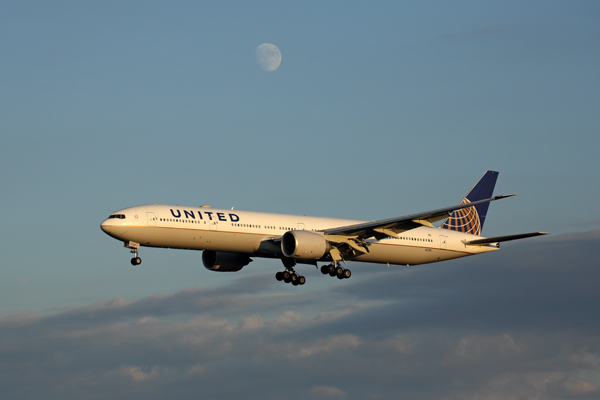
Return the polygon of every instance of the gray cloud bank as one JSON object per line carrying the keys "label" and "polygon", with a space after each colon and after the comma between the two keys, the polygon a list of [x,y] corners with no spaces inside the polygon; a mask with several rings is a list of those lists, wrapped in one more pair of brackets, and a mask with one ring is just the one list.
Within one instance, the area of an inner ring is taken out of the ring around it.
{"label": "gray cloud bank", "polygon": [[600,399],[600,270],[597,256],[600,240],[599,231],[533,239],[504,246],[500,252],[445,263],[406,268],[353,265],[353,278],[347,281],[330,280],[326,290],[311,290],[310,279],[331,279],[312,272],[306,286],[297,288],[275,282],[271,273],[240,279],[235,275],[222,276],[228,286],[213,288],[194,287],[169,295],[157,295],[136,301],[118,298],[49,315],[23,314],[0,317],[0,399],[142,399],[234,397],[252,399],[362,399],[366,398],[447,399]]}

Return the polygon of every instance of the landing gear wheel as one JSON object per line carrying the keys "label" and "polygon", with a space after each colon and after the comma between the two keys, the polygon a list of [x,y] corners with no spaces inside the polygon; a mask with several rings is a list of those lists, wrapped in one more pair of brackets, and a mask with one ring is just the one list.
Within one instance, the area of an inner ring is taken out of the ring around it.
{"label": "landing gear wheel", "polygon": [[349,269],[345,269],[343,273],[343,278],[347,279],[351,277],[351,271]]}
{"label": "landing gear wheel", "polygon": [[335,275],[335,271],[336,267],[334,264],[330,264],[326,267],[328,268],[328,273],[332,276],[333,276],[332,273]]}
{"label": "landing gear wheel", "polygon": [[338,266],[335,270],[335,274],[342,279],[343,277],[344,269],[342,267]]}
{"label": "landing gear wheel", "polygon": [[278,272],[276,274],[276,279],[279,281],[283,280],[286,283],[291,283],[295,286],[304,285],[307,279],[303,276],[300,276],[295,272],[293,268],[288,266],[284,271]]}
{"label": "landing gear wheel", "polygon": [[131,259],[131,264],[134,266],[140,265],[142,261],[140,257],[135,257]]}
{"label": "landing gear wheel", "polygon": [[126,247],[127,247],[131,249],[130,253],[133,254],[133,258],[131,260],[131,264],[134,266],[140,265],[142,261],[140,257],[138,255],[139,244],[136,244],[132,242],[126,242]]}
{"label": "landing gear wheel", "polygon": [[324,275],[325,275],[329,273],[328,269],[328,265],[322,265],[320,269],[321,273]]}

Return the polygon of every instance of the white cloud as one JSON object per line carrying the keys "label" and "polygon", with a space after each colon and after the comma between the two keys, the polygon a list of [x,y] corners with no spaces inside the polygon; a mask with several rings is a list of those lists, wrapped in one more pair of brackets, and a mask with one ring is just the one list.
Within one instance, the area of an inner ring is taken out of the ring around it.
{"label": "white cloud", "polygon": [[274,324],[279,326],[284,325],[291,325],[298,324],[301,320],[301,316],[298,314],[292,311],[287,310],[289,311],[284,311],[274,322]]}
{"label": "white cloud", "polygon": [[323,353],[327,353],[339,350],[345,350],[354,348],[360,345],[360,340],[356,335],[331,336],[317,340],[312,343],[303,346],[298,352],[298,356],[303,357],[308,357]]}
{"label": "white cloud", "polygon": [[570,394],[574,396],[584,396],[592,394],[597,394],[600,392],[600,388],[596,385],[591,382],[581,379],[574,377],[570,377],[565,380],[563,384],[566,391]]}
{"label": "white cloud", "polygon": [[518,357],[524,349],[524,345],[515,343],[514,339],[507,333],[491,336],[475,335],[469,335],[460,339],[453,352],[461,358],[469,360],[479,360],[483,358],[487,359],[492,356],[495,358],[505,358]]}
{"label": "white cloud", "polygon": [[137,383],[146,381],[157,376],[159,372],[159,367],[144,368],[137,366],[125,366],[121,368],[121,372],[126,375],[130,377],[133,381]]}
{"label": "white cloud", "polygon": [[312,394],[315,395],[319,396],[336,397],[345,397],[346,393],[342,390],[336,387],[330,386],[316,386],[312,388]]}
{"label": "white cloud", "polygon": [[242,331],[256,330],[257,329],[264,327],[265,324],[263,319],[260,315],[256,314],[251,315],[253,316],[247,317],[243,317],[240,321],[239,326]]}
{"label": "white cloud", "polygon": [[140,324],[146,324],[155,323],[159,321],[159,319],[154,317],[147,316],[139,319],[138,322]]}
{"label": "white cloud", "polygon": [[195,365],[189,368],[185,371],[185,375],[188,376],[200,375],[200,374],[204,373],[205,369],[203,365],[197,364],[199,365]]}
{"label": "white cloud", "polygon": [[323,322],[336,320],[350,315],[356,312],[362,311],[367,309],[367,305],[363,303],[359,303],[352,307],[347,307],[330,311],[326,311],[319,313],[315,320],[318,322]]}
{"label": "white cloud", "polygon": [[415,338],[410,335],[401,335],[399,334],[384,342],[384,343],[387,348],[392,349],[400,353],[409,354],[413,352],[417,345]]}

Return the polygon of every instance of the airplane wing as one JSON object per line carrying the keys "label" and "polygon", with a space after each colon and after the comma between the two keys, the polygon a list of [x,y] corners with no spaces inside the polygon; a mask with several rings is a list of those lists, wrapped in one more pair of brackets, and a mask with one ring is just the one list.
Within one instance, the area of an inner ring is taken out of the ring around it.
{"label": "airplane wing", "polygon": [[530,233],[521,234],[505,236],[493,237],[475,240],[469,241],[462,241],[466,245],[473,245],[475,246],[502,242],[520,239],[549,234],[546,232],[534,232]]}
{"label": "airplane wing", "polygon": [[377,239],[381,239],[389,236],[397,238],[399,233],[422,226],[434,227],[431,223],[447,218],[455,211],[508,197],[515,196],[516,194],[502,195],[477,201],[452,206],[430,211],[404,216],[387,219],[334,228],[323,230],[324,236],[337,236],[352,237],[359,240],[363,240],[373,236]]}

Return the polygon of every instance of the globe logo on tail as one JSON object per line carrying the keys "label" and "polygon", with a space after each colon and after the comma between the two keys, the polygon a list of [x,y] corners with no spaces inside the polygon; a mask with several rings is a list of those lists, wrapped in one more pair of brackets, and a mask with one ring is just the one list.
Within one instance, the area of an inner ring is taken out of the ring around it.
{"label": "globe logo on tail", "polygon": [[[444,223],[440,228],[477,235],[481,235],[481,222],[476,208],[474,207],[469,207],[455,211]],[[463,205],[471,202],[465,197],[460,204]]]}

